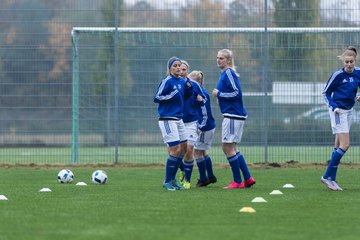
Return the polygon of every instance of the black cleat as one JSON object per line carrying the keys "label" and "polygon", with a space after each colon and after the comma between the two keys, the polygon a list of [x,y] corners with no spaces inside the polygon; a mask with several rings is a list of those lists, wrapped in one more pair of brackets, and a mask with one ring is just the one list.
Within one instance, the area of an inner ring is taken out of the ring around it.
{"label": "black cleat", "polygon": [[208,179],[208,184],[213,184],[217,182],[217,178],[215,176]]}
{"label": "black cleat", "polygon": [[209,179],[204,179],[206,180],[198,180],[198,183],[197,181],[196,187],[206,187],[209,183]]}

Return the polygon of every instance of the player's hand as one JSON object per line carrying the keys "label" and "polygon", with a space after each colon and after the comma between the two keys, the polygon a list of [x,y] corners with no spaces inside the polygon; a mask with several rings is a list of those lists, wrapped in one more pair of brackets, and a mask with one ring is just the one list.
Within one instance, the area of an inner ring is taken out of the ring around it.
{"label": "player's hand", "polygon": [[360,96],[356,96],[356,101],[360,101]]}
{"label": "player's hand", "polygon": [[197,101],[202,102],[203,100],[202,96],[198,94],[197,97]]}
{"label": "player's hand", "polygon": [[216,89],[213,89],[212,93],[213,97],[217,97],[217,95],[219,91],[219,90],[215,88]]}

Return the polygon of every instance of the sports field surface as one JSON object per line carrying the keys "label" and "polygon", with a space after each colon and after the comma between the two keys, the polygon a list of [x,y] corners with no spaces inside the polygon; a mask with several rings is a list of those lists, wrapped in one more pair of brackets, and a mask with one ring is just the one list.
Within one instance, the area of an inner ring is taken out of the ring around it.
{"label": "sports field surface", "polygon": [[[346,190],[342,192],[327,190],[319,181],[325,167],[319,166],[308,168],[280,168],[264,167],[251,169],[257,183],[253,189],[221,189],[231,181],[231,171],[227,168],[216,168],[215,172],[219,182],[204,188],[195,188],[183,191],[167,192],[161,186],[164,172],[161,167],[133,168],[110,167],[106,168],[110,181],[104,185],[91,184],[90,177],[96,167],[69,167],[75,174],[74,184],[61,184],[57,182],[56,177],[61,168],[53,167],[0,167],[0,195],[4,195],[9,199],[0,201],[0,239],[8,240],[31,239],[60,239],[125,239],[129,240],[150,239],[158,240],[165,239],[197,239],[217,240],[246,239],[256,240],[275,239],[343,239],[358,239],[360,232],[359,224],[360,188],[359,167],[341,166],[338,175],[339,184]],[[239,213],[241,207],[253,207],[256,213]],[[251,203],[255,197],[263,197],[267,203]],[[272,190],[280,190],[283,195],[269,195]],[[75,183],[81,181],[86,182],[88,186],[76,186]],[[192,182],[195,183],[198,173],[195,167]],[[281,188],[287,183],[294,185],[293,189]],[[52,192],[39,192],[40,188],[50,188]]]}
{"label": "sports field surface", "polygon": [[[71,148],[64,147],[54,148],[47,147],[39,148],[24,147],[26,148],[0,148],[0,164],[72,164],[71,153]],[[307,163],[323,163],[328,160],[333,149],[331,145],[327,146],[268,146],[268,163],[284,163],[288,162]],[[164,164],[167,157],[165,144],[164,146],[142,147],[128,147],[121,146],[118,150],[118,163],[141,164]],[[79,150],[78,164],[92,164],[103,163],[112,164],[115,160],[115,149],[112,147],[81,147]],[[264,163],[265,148],[260,146],[240,146],[240,150],[245,157],[247,162],[252,163]],[[350,147],[346,154],[342,159],[342,162],[351,163],[360,163],[359,154],[360,156],[360,147],[356,145]],[[223,164],[228,164],[220,146],[213,146],[209,152],[214,163]]]}

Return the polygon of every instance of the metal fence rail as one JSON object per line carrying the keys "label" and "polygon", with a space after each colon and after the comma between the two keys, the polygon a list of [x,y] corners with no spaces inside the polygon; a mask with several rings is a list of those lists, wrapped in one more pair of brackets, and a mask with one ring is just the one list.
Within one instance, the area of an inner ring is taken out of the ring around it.
{"label": "metal fence rail", "polygon": [[[289,5],[287,0],[269,1],[258,0],[232,1],[184,1],[174,6],[166,1],[77,0],[51,1],[39,0],[30,1],[11,0],[2,2],[0,20],[3,31],[0,35],[0,163],[10,164],[33,163],[41,164],[100,163],[162,163],[165,151],[157,124],[156,105],[152,103],[152,97],[158,83],[165,75],[167,58],[175,55],[188,60],[193,70],[198,69],[205,73],[205,87],[210,91],[215,86],[219,73],[215,63],[217,49],[228,48],[233,49],[244,92],[244,99],[249,115],[241,147],[249,162],[276,162],[297,161],[306,163],[327,161],[333,143],[327,111],[317,94],[332,72],[342,66],[337,57],[347,45],[360,46],[360,21],[357,15],[360,9],[354,2],[336,3],[329,1],[295,0]],[[356,105],[351,137],[352,145],[344,161],[357,162],[360,140],[356,133],[360,127],[360,110]],[[213,100],[213,111],[217,121],[216,141],[211,151],[215,162],[226,163],[221,151],[219,138],[221,119],[218,107]],[[70,33],[79,33],[76,43],[78,47],[76,55]],[[73,64],[78,60],[78,69],[73,69]],[[78,85],[73,83],[78,76]]]}

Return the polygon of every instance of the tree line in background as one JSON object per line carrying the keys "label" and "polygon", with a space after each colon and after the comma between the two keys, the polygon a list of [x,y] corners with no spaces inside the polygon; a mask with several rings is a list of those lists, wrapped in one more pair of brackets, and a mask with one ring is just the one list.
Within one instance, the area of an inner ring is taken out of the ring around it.
{"label": "tree line in background", "polygon": [[[4,0],[0,12],[0,25],[3,30],[0,36],[0,75],[3,84],[1,89],[0,100],[3,106],[16,109],[19,105],[30,109],[24,114],[38,118],[47,117],[54,108],[58,109],[55,115],[59,118],[71,118],[72,68],[71,29],[75,27],[113,27],[115,16],[115,0],[69,0],[57,1],[35,0],[30,1]],[[263,27],[265,18],[263,1],[233,0],[226,9],[221,1],[211,0],[194,1],[194,3],[179,8],[161,9],[156,8],[147,1],[138,1],[133,5],[128,5],[119,0],[119,27]],[[281,35],[270,35],[268,85],[273,81],[322,81],[336,65],[330,61],[323,62],[322,59],[335,59],[338,53],[327,47],[330,41],[337,42],[344,42],[344,36],[329,37],[304,34]],[[155,65],[141,65],[141,59],[160,59],[164,60],[177,53],[172,46],[159,49],[155,52],[145,51],[139,47],[145,42],[138,41],[133,49],[124,49],[120,40],[119,58],[120,62],[120,90],[121,102],[140,84],[145,86],[138,95],[149,94],[149,72],[158,72],[151,79],[158,82],[165,73],[164,61],[155,61]],[[215,38],[218,47],[227,47],[236,46],[236,61],[241,76],[248,84],[244,87],[248,91],[261,91],[262,87],[261,69],[263,62],[262,35],[229,34]],[[268,27],[325,27],[328,22],[322,20],[319,7],[321,0],[268,0],[272,7],[268,17]],[[79,72],[90,83],[96,83],[96,87],[90,91],[104,99],[104,93],[108,93],[108,79],[113,79],[114,65],[113,37],[109,35],[97,36],[97,41],[105,46],[94,50],[90,38],[81,42],[91,50],[82,57],[90,72]],[[210,48],[206,51],[195,51],[190,48],[181,53],[195,65],[205,72],[212,72],[216,69],[214,57],[218,49]],[[8,114],[13,114],[13,118],[24,113],[21,108]],[[43,124],[35,123],[27,128],[44,128]],[[67,121],[62,128],[68,129],[72,121]],[[198,34],[200,39],[208,40],[207,36]],[[139,65],[145,70],[142,74],[138,69]],[[139,106],[149,102],[147,97]],[[343,22],[344,26],[349,26],[349,22]],[[101,60],[92,62],[92,58]],[[355,46],[357,40],[352,39]],[[52,128],[50,120],[48,127]],[[297,49],[293,47],[296,42]],[[173,39],[174,43],[179,39]],[[106,102],[110,100],[100,99]],[[135,56],[139,59],[134,61]]]}

